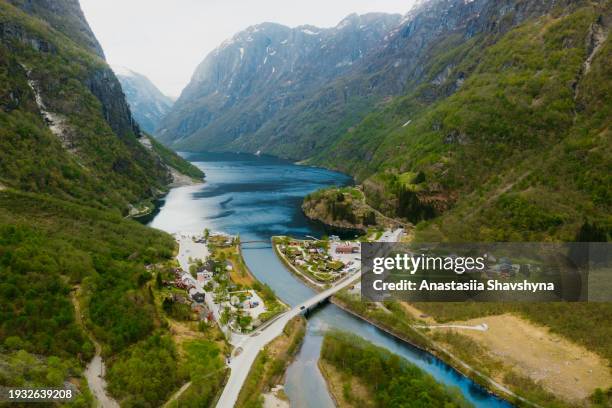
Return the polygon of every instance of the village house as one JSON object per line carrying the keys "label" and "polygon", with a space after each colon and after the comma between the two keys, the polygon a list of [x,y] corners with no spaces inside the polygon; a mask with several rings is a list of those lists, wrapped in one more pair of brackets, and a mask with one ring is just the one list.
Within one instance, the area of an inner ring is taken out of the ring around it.
{"label": "village house", "polygon": [[191,288],[189,291],[189,295],[195,302],[202,303],[205,301],[205,293],[197,290],[196,288]]}
{"label": "village house", "polygon": [[344,244],[346,245],[340,245],[336,246],[335,251],[338,254],[347,254],[358,253],[359,251],[359,247],[348,244]]}
{"label": "village house", "polygon": [[197,281],[201,283],[205,283],[213,278],[213,273],[209,271],[205,270],[204,270],[200,272],[197,272]]}

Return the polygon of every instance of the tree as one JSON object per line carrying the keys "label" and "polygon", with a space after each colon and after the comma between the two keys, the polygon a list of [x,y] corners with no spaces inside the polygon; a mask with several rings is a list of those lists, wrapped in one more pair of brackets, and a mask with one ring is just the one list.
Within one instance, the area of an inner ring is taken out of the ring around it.
{"label": "tree", "polygon": [[221,314],[220,318],[220,322],[223,326],[224,325],[228,324],[229,320],[230,320],[231,316],[229,308],[224,308],[224,309]]}
{"label": "tree", "polygon": [[605,229],[601,227],[594,223],[590,223],[587,219],[583,224],[578,232],[576,239],[577,242],[607,242],[608,237]]}
{"label": "tree", "polygon": [[419,184],[425,182],[426,178],[424,173],[422,172],[424,171],[419,171],[417,175],[415,177],[413,181],[413,184]]}

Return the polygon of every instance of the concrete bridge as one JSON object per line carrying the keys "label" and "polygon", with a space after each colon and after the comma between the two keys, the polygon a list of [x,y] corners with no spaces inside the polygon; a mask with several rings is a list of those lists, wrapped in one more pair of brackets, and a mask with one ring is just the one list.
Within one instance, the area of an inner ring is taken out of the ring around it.
{"label": "concrete bridge", "polygon": [[331,296],[355,282],[360,278],[361,273],[359,272],[335,284],[334,286],[319,293],[302,303],[297,305],[290,310],[280,315],[264,327],[245,337],[241,342],[237,344],[229,364],[231,371],[229,379],[217,404],[217,408],[232,408],[236,402],[241,389],[246,379],[250,369],[259,351],[266,345],[281,334],[285,326],[291,319],[300,314],[312,310],[322,303],[327,301]]}

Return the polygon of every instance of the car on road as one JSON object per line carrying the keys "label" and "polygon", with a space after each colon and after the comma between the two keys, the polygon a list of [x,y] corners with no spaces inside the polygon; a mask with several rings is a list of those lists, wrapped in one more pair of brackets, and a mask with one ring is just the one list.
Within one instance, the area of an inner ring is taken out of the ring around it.
{"label": "car on road", "polygon": [[305,306],[301,306],[300,309],[300,310],[304,310],[305,308]]}

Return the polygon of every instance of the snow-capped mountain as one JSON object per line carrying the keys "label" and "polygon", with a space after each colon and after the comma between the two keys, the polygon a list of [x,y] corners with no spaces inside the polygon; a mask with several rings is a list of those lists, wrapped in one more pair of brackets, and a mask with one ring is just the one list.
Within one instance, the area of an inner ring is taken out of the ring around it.
{"label": "snow-capped mountain", "polygon": [[143,130],[150,134],[155,134],[155,131],[160,121],[168,112],[173,104],[173,100],[164,94],[145,76],[122,66],[113,66],[112,68],[120,82],[135,119]]}
{"label": "snow-capped mountain", "polygon": [[274,118],[301,101],[322,85],[347,73],[353,64],[362,59],[383,41],[386,34],[400,22],[402,16],[379,13],[362,15],[352,14],[340,22],[336,27],[323,29],[308,25],[292,28],[272,23],[264,23],[250,27],[223,43],[206,57],[196,70],[190,83],[158,129],[157,136],[167,144],[177,142],[194,149],[227,146],[239,138],[246,138],[260,131]]}

